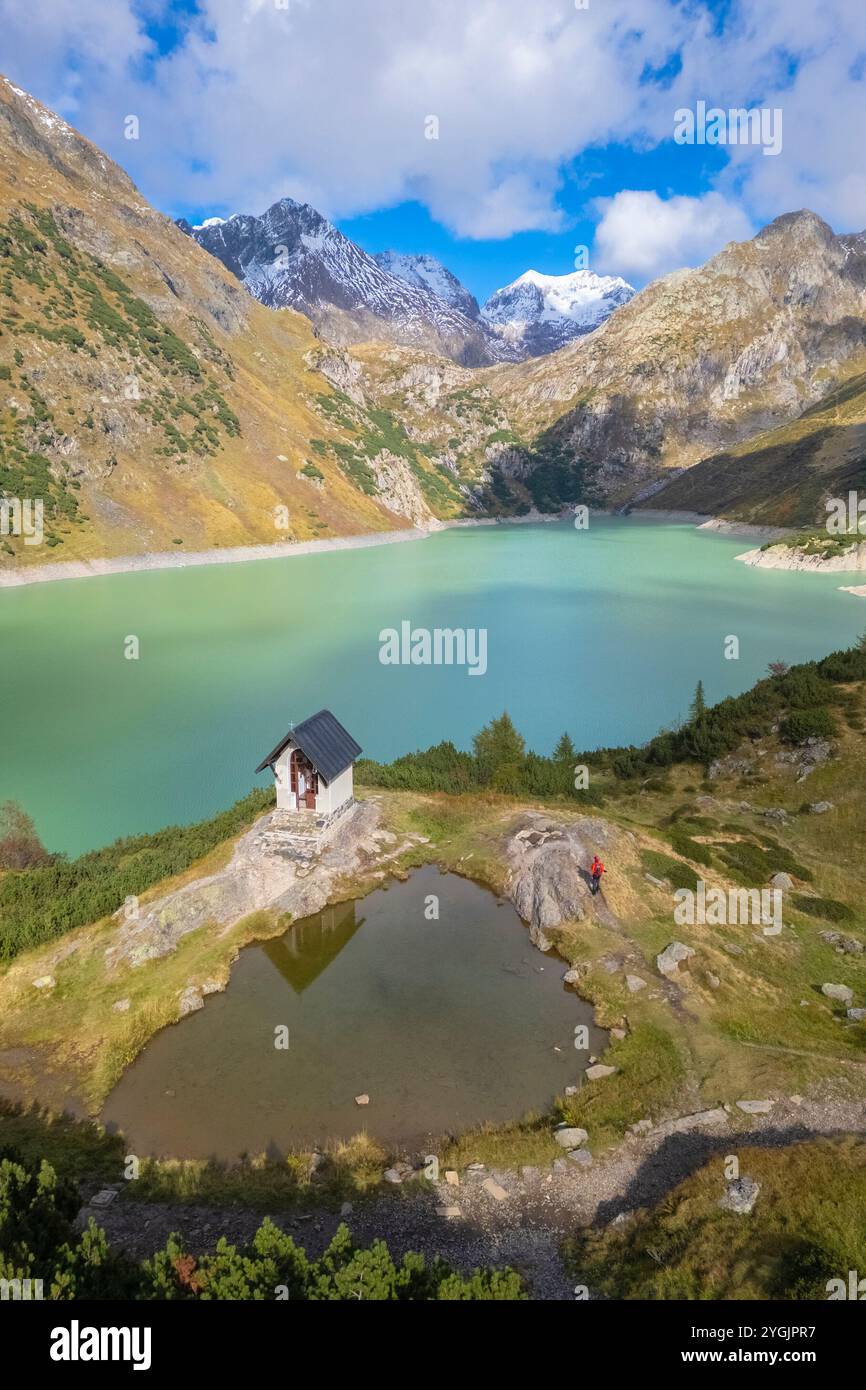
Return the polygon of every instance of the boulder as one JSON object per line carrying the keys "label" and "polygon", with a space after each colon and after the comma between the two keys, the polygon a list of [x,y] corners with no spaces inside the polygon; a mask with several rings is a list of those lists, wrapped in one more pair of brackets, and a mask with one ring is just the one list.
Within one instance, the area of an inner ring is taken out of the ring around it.
{"label": "boulder", "polygon": [[828,801],[820,801],[809,805],[809,811],[813,814],[824,814],[834,809],[834,804]]}
{"label": "boulder", "polygon": [[592,1155],[589,1150],[583,1148],[570,1151],[567,1156],[569,1160],[579,1166],[587,1168],[592,1166],[593,1160]]}
{"label": "boulder", "polygon": [[388,1168],[383,1175],[384,1181],[396,1185],[402,1183],[402,1176],[398,1170],[394,1168]]}
{"label": "boulder", "polygon": [[33,987],[40,990],[49,990],[55,988],[56,984],[56,978],[52,975],[48,974],[39,977],[32,981]]}
{"label": "boulder", "polygon": [[672,942],[657,957],[657,967],[660,973],[669,978],[679,976],[681,963],[686,961],[695,956],[694,949],[680,942]]}
{"label": "boulder", "polygon": [[447,1220],[459,1219],[461,1215],[461,1209],[455,1205],[441,1205],[436,1208],[436,1215],[441,1218]]}
{"label": "boulder", "polygon": [[586,1078],[592,1081],[604,1079],[615,1074],[618,1070],[615,1066],[611,1066],[602,1064],[598,1064],[587,1067],[585,1071]]}
{"label": "boulder", "polygon": [[846,985],[834,983],[824,983],[821,987],[821,991],[826,997],[838,1002],[849,1005],[853,1002],[853,990]]}
{"label": "boulder", "polygon": [[368,1094],[365,1093],[354,1097],[355,1103],[359,1106],[364,1106],[368,1105],[370,1099]]}
{"label": "boulder", "polygon": [[864,945],[859,940],[834,931],[823,931],[818,933],[820,939],[827,944],[836,948],[839,952],[847,954],[859,954],[864,952]]}
{"label": "boulder", "polygon": [[[696,1130],[713,1129],[722,1125],[728,1126],[728,1116],[722,1107],[716,1108],[679,1117],[664,1122],[655,1127],[653,1132],[656,1136],[663,1137],[690,1132]],[[639,1125],[646,1124],[642,1120]]]}
{"label": "boulder", "polygon": [[793,878],[788,873],[782,872],[778,872],[771,877],[770,882],[773,887],[782,890],[791,890],[794,886]]}
{"label": "boulder", "polygon": [[742,1215],[750,1214],[754,1207],[761,1189],[759,1184],[747,1175],[728,1182],[725,1193],[718,1203],[721,1208]]}
{"label": "boulder", "polygon": [[455,1186],[459,1186],[459,1174],[454,1170],[445,1170],[445,1180],[448,1185]]}
{"label": "boulder", "polygon": [[736,1103],[737,1107],[743,1112],[750,1115],[765,1114],[769,1113],[773,1107],[775,1102],[769,1098],[765,1100],[738,1100]]}
{"label": "boulder", "polygon": [[564,973],[563,977],[563,982],[569,985],[577,984],[582,976],[582,971],[577,967],[573,967]]}
{"label": "boulder", "polygon": [[90,1198],[90,1205],[98,1207],[105,1207],[111,1204],[117,1196],[117,1191],[113,1188],[106,1188],[98,1191]]}
{"label": "boulder", "polygon": [[552,823],[546,818],[534,816],[510,839],[506,851],[511,871],[508,893],[522,918],[541,934],[566,922],[583,920],[592,909],[587,869],[594,851],[610,851],[612,844],[611,827],[600,819],[584,818],[569,824]]}
{"label": "boulder", "polygon": [[627,974],[625,980],[627,988],[631,993],[635,993],[647,987],[647,982],[642,978],[632,974]]}
{"label": "boulder", "polygon": [[866,1018],[866,1008],[848,1008],[846,1012],[847,1019],[857,1022],[863,1022]]}
{"label": "boulder", "polygon": [[582,1128],[563,1125],[554,1132],[554,1138],[561,1147],[567,1149],[575,1149],[582,1145],[588,1138],[587,1130]]}
{"label": "boulder", "polygon": [[116,1001],[112,1006],[112,1011],[122,1013],[128,1011],[131,1003],[130,998],[126,997]]}

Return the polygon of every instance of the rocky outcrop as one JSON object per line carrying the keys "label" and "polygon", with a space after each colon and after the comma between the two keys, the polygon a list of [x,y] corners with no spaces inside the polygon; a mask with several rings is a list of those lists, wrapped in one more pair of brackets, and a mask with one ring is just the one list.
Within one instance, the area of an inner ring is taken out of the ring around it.
{"label": "rocky outcrop", "polygon": [[725,1192],[718,1205],[723,1209],[741,1215],[751,1214],[761,1190],[760,1184],[748,1176],[743,1176],[728,1183]]}
{"label": "rocky outcrop", "polygon": [[749,566],[778,570],[817,572],[855,572],[866,570],[866,540],[852,545],[841,554],[828,555],[820,553],[812,553],[798,546],[779,544],[745,552],[734,558]]}
{"label": "rocky outcrop", "polygon": [[369,463],[376,479],[378,500],[391,512],[407,518],[416,526],[423,527],[431,521],[433,515],[425,500],[418,481],[406,459],[383,448]]}
{"label": "rocky outcrop", "polygon": [[[138,917],[129,921],[121,908],[114,937],[104,956],[109,972],[123,965],[135,967],[172,954],[187,934],[205,927],[219,931],[260,910],[271,909],[298,919],[324,908],[338,879],[358,872],[376,850],[385,861],[390,855],[393,835],[381,828],[377,803],[371,800],[356,805],[351,814],[340,822],[340,835],[325,845],[314,871],[301,874],[294,858],[275,852],[268,842],[268,828],[273,816],[265,816],[240,838],[225,868],[168,893],[142,908]],[[216,981],[188,985],[178,998],[181,1015],[201,1006],[201,996],[219,987]]]}
{"label": "rocky outcrop", "polygon": [[543,950],[550,950],[552,944],[545,933],[569,921],[580,921],[590,914],[601,915],[608,912],[601,898],[592,898],[588,869],[595,852],[603,855],[610,852],[617,832],[608,823],[596,818],[585,818],[566,824],[555,822],[541,815],[532,815],[510,838],[506,847],[506,860],[510,870],[508,892],[519,914],[529,924],[532,941]]}

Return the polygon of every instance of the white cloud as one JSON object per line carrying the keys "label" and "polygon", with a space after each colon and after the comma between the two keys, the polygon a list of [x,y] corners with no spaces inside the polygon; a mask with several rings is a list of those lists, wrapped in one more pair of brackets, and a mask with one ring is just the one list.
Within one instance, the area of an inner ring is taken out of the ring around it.
{"label": "white cloud", "polygon": [[[116,60],[107,66],[96,52],[81,53],[72,19],[89,21],[105,6],[96,0],[67,0],[62,9],[70,21],[53,28],[57,0],[0,0],[14,61],[12,75],[50,104],[62,85],[58,75],[74,51],[81,82],[76,124],[127,167],[148,196],[162,206],[242,207],[256,212],[289,188],[333,216],[360,213],[416,196],[446,225],[467,236],[503,236],[528,228],[556,228],[560,219],[555,196],[561,166],[591,144],[623,136],[641,117],[640,73],[645,62],[660,63],[689,26],[662,0],[611,0],[580,12],[566,0],[433,0],[420,5],[400,0],[293,0],[286,10],[263,0],[200,0],[200,19],[193,21],[181,46],[149,66],[150,81],[127,65],[136,48],[129,35],[133,0],[111,0],[118,30]],[[140,116],[141,141],[134,145],[122,140],[122,117],[131,112]],[[425,139],[425,119],[438,117],[439,139]]]}
{"label": "white cloud", "polygon": [[[618,141],[670,150],[672,188],[681,151],[672,141],[674,110],[703,99],[712,105],[772,104],[784,111],[784,153],[772,160],[749,148],[728,149],[729,163],[714,179],[715,196],[695,201],[646,195],[638,207],[644,225],[640,237],[629,236],[621,217],[626,193],[612,200],[603,217],[604,256],[615,243],[627,248],[632,266],[664,263],[664,237],[690,257],[755,223],[805,203],[843,230],[866,226],[866,187],[861,148],[866,108],[866,3],[856,0],[735,0],[721,33],[701,0],[596,0],[581,11],[565,0],[426,0],[426,4],[398,0],[293,0],[283,9],[272,0],[202,0],[178,47],[161,58],[141,31],[142,16],[166,17],[167,0],[0,0],[0,24],[9,76],[63,113],[129,170],[148,197],[160,206],[259,211],[287,192],[334,216],[357,214],[415,197],[457,234],[483,238],[560,225],[557,194],[563,166],[588,148]],[[674,80],[640,80],[646,70],[661,70],[675,51],[682,61]],[[140,116],[141,140],[123,140],[123,117]],[[439,119],[439,139],[425,139],[425,119]]]}
{"label": "white cloud", "polygon": [[742,208],[715,191],[699,197],[677,196],[663,199],[653,191],[624,190],[612,198],[596,200],[596,208],[602,216],[596,231],[594,269],[616,273],[643,282],[679,267],[702,263],[729,241],[746,239],[754,234],[754,229]]}

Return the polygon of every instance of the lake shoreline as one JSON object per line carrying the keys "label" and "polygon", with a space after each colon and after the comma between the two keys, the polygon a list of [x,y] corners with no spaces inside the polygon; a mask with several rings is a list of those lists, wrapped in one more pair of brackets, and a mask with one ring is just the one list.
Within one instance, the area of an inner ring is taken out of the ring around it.
{"label": "lake shoreline", "polygon": [[[253,562],[259,560],[289,558],[427,539],[445,530],[561,522],[570,519],[571,513],[547,514],[533,510],[525,515],[512,517],[475,517],[433,522],[426,527],[409,527],[393,531],[363,533],[317,540],[216,548],[193,552],[161,552],[84,560],[63,561],[7,571],[0,568],[0,589],[27,587],[37,584],[124,574]],[[697,513],[645,510],[626,515],[653,520],[695,525],[698,529],[716,531],[721,534],[764,537],[779,534],[779,529],[723,521]],[[591,516],[623,516],[627,514],[592,508]]]}
{"label": "lake shoreline", "polygon": [[252,562],[259,560],[288,558],[428,539],[441,531],[451,529],[561,521],[563,516],[532,512],[520,517],[494,518],[469,518],[438,522],[422,528],[413,526],[393,531],[364,533],[318,540],[217,548],[194,552],[161,552],[86,560],[67,561],[0,572],[0,588],[26,587],[34,584],[100,577],[112,575]]}

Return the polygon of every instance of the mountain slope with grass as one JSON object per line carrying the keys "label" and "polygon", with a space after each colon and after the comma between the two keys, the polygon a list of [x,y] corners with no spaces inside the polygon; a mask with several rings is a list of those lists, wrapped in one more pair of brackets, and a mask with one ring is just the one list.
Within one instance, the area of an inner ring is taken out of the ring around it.
{"label": "mountain slope with grass", "polygon": [[[820,406],[834,386],[855,370],[866,349],[866,238],[837,235],[814,213],[803,211],[778,217],[749,242],[731,244],[700,268],[675,272],[644,288],[596,331],[547,358],[492,369],[488,376],[519,434],[550,460],[563,459],[584,470],[584,500],[613,506],[637,501],[661,487],[675,469],[689,468],[712,455],[734,452],[748,439],[794,422],[807,408]],[[709,469],[703,473],[702,508],[713,513],[728,502],[728,491]],[[773,521],[781,520],[792,504],[778,506],[774,492],[757,467],[754,492]],[[688,475],[656,505],[680,505],[690,489]],[[746,492],[755,461],[747,452],[739,459]],[[501,471],[507,487],[511,465],[507,459]]]}
{"label": "mountain slope with grass", "polygon": [[146,203],[123,171],[41,104],[2,78],[0,94],[0,492],[8,498],[44,500],[45,544],[27,545],[20,534],[6,534],[0,544],[0,569],[59,560],[295,540],[389,530],[460,509],[461,494],[441,469],[392,433],[386,436],[367,418],[335,426],[326,409],[334,388],[312,362],[318,344],[308,320],[289,309],[276,312],[261,307],[220,264]]}

